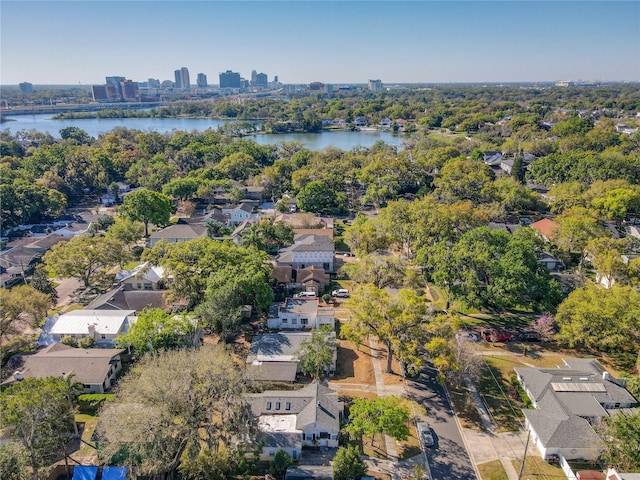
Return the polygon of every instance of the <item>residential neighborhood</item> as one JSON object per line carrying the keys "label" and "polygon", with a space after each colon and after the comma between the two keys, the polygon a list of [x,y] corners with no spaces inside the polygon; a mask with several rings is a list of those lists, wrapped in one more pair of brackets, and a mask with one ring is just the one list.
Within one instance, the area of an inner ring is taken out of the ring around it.
{"label": "residential neighborhood", "polygon": [[[587,91],[578,86],[537,88],[458,86],[383,91],[357,90],[338,95],[292,96],[312,122],[341,129],[343,116],[359,132],[392,131],[405,139],[401,147],[378,142],[344,151],[336,148],[314,150],[294,141],[263,146],[246,133],[216,131],[168,132],[118,130],[95,138],[75,127],[43,146],[26,134],[5,134],[1,164],[30,182],[6,178],[12,200],[3,207],[0,259],[2,322],[2,357],[0,446],[0,473],[28,472],[28,478],[95,480],[117,478],[379,479],[637,479],[640,474],[637,452],[640,427],[640,180],[636,91],[620,84]],[[290,103],[255,95],[212,100],[221,111],[253,105],[267,115],[278,106],[289,114]],[[56,161],[54,145],[73,159],[90,150],[94,164],[80,181]],[[595,91],[601,96],[598,108],[585,108]],[[37,196],[40,210],[23,206]],[[451,104],[447,107],[431,98],[436,93]],[[36,170],[33,157],[48,159]],[[166,107],[171,119],[183,114]]]}

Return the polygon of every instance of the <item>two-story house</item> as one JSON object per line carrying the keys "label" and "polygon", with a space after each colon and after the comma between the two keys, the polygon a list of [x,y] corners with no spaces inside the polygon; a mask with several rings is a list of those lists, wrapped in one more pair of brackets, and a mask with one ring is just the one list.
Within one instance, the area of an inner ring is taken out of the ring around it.
{"label": "two-story house", "polygon": [[329,325],[334,328],[335,322],[335,312],[333,306],[320,306],[317,296],[310,298],[286,298],[284,302],[278,306],[276,315],[269,314],[267,324],[269,328],[278,329],[302,329],[319,328],[324,325]]}
{"label": "two-story house", "polygon": [[259,220],[260,216],[256,213],[254,213],[254,206],[249,203],[244,202],[232,207],[223,207],[222,210],[223,215],[228,216],[230,225],[238,225],[246,221],[255,221]]}
{"label": "two-story house", "polygon": [[295,234],[293,244],[280,250],[279,254],[276,260],[277,265],[290,265],[294,269],[303,269],[312,266],[322,268],[325,272],[330,273],[334,271],[334,259],[335,249],[333,241],[327,236],[323,235],[307,234]]}
{"label": "two-story house", "polygon": [[257,394],[249,394],[248,399],[253,414],[257,419],[261,438],[264,442],[260,457],[262,461],[271,461],[279,450],[285,450],[294,461],[300,458],[303,446],[315,446],[337,448],[340,423],[344,410],[344,404],[338,400],[337,392],[317,381],[299,390],[289,391],[267,391]]}

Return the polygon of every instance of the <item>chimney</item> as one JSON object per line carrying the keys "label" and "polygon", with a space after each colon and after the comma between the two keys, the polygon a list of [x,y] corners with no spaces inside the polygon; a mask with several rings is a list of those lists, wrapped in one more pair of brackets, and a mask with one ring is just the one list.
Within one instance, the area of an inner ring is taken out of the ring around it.
{"label": "chimney", "polygon": [[94,323],[92,324],[88,324],[88,334],[91,338],[95,340],[96,338],[96,324]]}
{"label": "chimney", "polygon": [[606,381],[610,381],[610,376],[609,372],[605,371],[603,371],[602,374],[602,379]]}

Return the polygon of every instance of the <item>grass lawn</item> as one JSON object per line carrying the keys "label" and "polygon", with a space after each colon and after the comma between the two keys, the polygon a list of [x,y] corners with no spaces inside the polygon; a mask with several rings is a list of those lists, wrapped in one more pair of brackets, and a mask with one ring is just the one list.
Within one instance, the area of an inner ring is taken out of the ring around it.
{"label": "grass lawn", "polygon": [[75,422],[82,424],[82,441],[79,450],[73,453],[74,458],[79,457],[96,457],[96,450],[87,444],[95,445],[91,439],[96,427],[98,420],[97,416],[90,414],[75,414]]}
{"label": "grass lawn", "polygon": [[508,477],[504,468],[499,459],[492,461],[477,465],[477,468],[480,474],[482,480],[508,480]]}
{"label": "grass lawn", "polygon": [[483,427],[480,415],[468,392],[465,387],[457,388],[448,385],[447,387],[455,410],[462,427],[475,429],[479,430],[483,428]]}
{"label": "grass lawn", "polygon": [[[510,385],[509,380],[510,373],[513,373],[512,367],[503,370],[493,363],[493,358],[485,357],[486,364],[476,385],[479,392],[482,396],[498,428],[498,431],[517,431],[520,427],[521,423],[524,419],[520,410],[521,404],[519,398],[511,398],[508,393]],[[501,357],[498,361],[501,365],[505,362]]]}
{"label": "grass lawn", "polygon": [[[535,456],[527,456],[525,463],[525,469],[524,467],[522,478],[534,478],[542,480],[546,480],[547,479],[552,480],[560,478],[566,478],[566,476],[561,468],[556,466],[553,466],[546,462],[542,458]],[[516,472],[520,471],[522,460],[513,460],[512,462]]]}
{"label": "grass lawn", "polygon": [[399,460],[411,458],[417,455],[421,454],[421,449],[419,440],[415,425],[412,421],[409,426],[410,431],[409,436],[405,441],[401,442],[397,442],[397,451]]}

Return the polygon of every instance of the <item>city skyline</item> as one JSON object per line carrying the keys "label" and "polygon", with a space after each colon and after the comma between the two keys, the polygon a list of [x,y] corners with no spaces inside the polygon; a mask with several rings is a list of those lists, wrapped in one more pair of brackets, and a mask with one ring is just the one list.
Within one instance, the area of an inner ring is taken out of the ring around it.
{"label": "city skyline", "polygon": [[230,69],[248,79],[252,70],[278,76],[283,83],[364,83],[377,77],[384,83],[510,82],[574,80],[595,81],[640,81],[640,3],[631,1],[539,2],[516,1],[506,2],[424,2],[326,1],[322,2],[128,1],[2,1],[0,8],[0,84],[101,84],[106,75],[120,75],[141,83],[149,78],[174,80],[174,70],[184,67],[217,80],[218,74]]}

